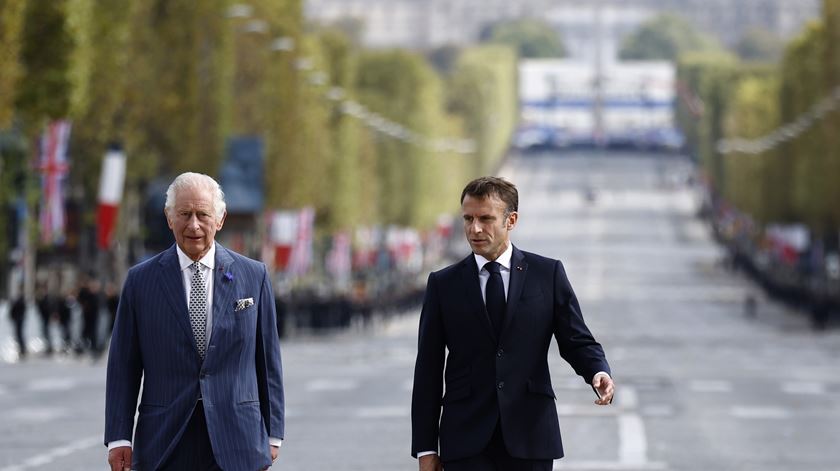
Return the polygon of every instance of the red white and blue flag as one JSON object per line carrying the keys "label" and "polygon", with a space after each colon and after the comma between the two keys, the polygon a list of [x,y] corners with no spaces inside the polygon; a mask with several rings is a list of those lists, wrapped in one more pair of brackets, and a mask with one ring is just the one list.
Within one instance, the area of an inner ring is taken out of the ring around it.
{"label": "red white and blue flag", "polygon": [[45,130],[40,142],[40,155],[38,168],[41,174],[42,190],[43,197],[40,212],[41,242],[48,245],[55,245],[63,243],[65,236],[65,206],[63,185],[69,172],[69,164],[67,156],[67,150],[71,127],[70,121],[61,120],[50,123]]}
{"label": "red white and blue flag", "polygon": [[123,194],[126,169],[126,158],[124,153],[117,149],[112,149],[107,152],[102,165],[98,198],[97,219],[97,246],[104,251],[110,247],[118,216],[119,208]]}

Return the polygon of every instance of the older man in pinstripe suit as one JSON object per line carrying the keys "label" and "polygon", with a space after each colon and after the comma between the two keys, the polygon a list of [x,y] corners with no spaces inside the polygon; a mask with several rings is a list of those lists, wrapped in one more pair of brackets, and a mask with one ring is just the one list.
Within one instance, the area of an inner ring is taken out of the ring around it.
{"label": "older man in pinstripe suit", "polygon": [[[273,295],[266,266],[224,248],[213,240],[216,232],[222,228],[226,216],[224,195],[219,185],[209,176],[187,172],[177,177],[167,191],[165,213],[176,240],[176,245],[131,269],[124,285],[112,338],[107,373],[105,443],[108,447],[110,470],[255,471],[267,469],[277,457],[284,432],[284,398],[281,361]],[[141,378],[143,385],[138,409]],[[135,429],[135,410],[139,412]]]}

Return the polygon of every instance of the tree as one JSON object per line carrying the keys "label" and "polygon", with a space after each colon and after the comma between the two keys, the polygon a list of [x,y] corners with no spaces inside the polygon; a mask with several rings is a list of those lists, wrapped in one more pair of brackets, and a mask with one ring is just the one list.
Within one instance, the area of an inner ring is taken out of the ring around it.
{"label": "tree", "polygon": [[637,30],[626,37],[622,44],[619,54],[620,58],[626,60],[663,60],[676,61],[679,56],[687,52],[713,51],[721,48],[715,40],[697,31],[690,22],[679,16],[670,14],[663,14],[652,19],[645,23]]}
{"label": "tree", "polygon": [[768,30],[762,29],[754,28],[746,31],[741,37],[735,47],[737,53],[742,60],[752,61],[775,62],[779,60],[784,50],[784,43],[782,39]]}
{"label": "tree", "polygon": [[0,0],[0,51],[0,131],[9,127],[14,113],[13,106],[20,72],[19,57],[21,38],[21,31],[26,3],[26,0]]}
{"label": "tree", "polygon": [[558,33],[551,25],[543,21],[535,19],[521,19],[498,23],[487,29],[482,35],[482,39],[489,42],[510,45],[518,52],[520,58],[557,58],[566,56],[566,51]]}
{"label": "tree", "polygon": [[27,3],[24,18],[20,58],[22,72],[17,93],[15,105],[24,123],[24,127],[29,137],[33,137],[39,133],[44,120],[64,118],[69,115],[72,84],[69,73],[70,63],[70,56],[74,46],[72,37],[69,33],[66,14],[67,0],[31,0]]}

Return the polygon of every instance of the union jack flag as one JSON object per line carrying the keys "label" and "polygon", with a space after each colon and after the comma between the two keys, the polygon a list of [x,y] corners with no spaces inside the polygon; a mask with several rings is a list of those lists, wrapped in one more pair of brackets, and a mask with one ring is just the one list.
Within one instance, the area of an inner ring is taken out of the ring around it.
{"label": "union jack flag", "polygon": [[40,141],[40,155],[38,167],[41,174],[42,192],[43,197],[40,209],[40,236],[42,243],[49,245],[55,245],[63,243],[65,236],[65,221],[63,184],[69,172],[69,165],[67,157],[67,149],[71,126],[69,121],[60,120],[50,123],[45,130]]}

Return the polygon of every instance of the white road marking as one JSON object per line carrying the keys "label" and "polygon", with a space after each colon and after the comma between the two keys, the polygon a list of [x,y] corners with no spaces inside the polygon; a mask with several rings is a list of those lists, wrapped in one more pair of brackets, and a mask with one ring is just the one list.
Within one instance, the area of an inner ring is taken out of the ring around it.
{"label": "white road marking", "polygon": [[43,379],[35,380],[28,383],[25,389],[32,392],[55,391],[65,391],[73,389],[78,383],[78,381],[70,378],[45,378]]}
{"label": "white road marking", "polygon": [[622,414],[618,416],[619,436],[620,440],[619,449],[619,462],[623,464],[634,465],[643,465],[647,463],[647,445],[645,429],[642,418],[636,414]]}
{"label": "white road marking", "polygon": [[22,462],[4,468],[0,468],[0,471],[23,471],[27,469],[39,467],[52,464],[62,458],[83,450],[97,446],[102,446],[102,441],[100,436],[90,436],[85,438],[74,441],[60,447],[51,449],[51,451],[39,456],[30,458]]}
{"label": "white road marking", "polygon": [[675,411],[673,406],[669,405],[649,405],[641,408],[641,415],[649,417],[667,417],[675,415]]}
{"label": "white road marking", "polygon": [[722,393],[731,392],[733,388],[731,383],[727,381],[717,380],[692,380],[689,384],[689,389],[695,392],[716,392]]}
{"label": "white road marking", "polygon": [[730,409],[730,413],[733,417],[743,419],[786,419],[791,417],[793,415],[787,410],[776,407],[764,407],[742,406],[735,406]]}
{"label": "white road marking", "polygon": [[565,417],[586,417],[609,416],[617,416],[621,411],[616,407],[606,407],[583,404],[564,404],[558,403],[556,406],[558,416]]}
{"label": "white road marking", "polygon": [[658,462],[648,462],[644,464],[628,464],[620,462],[600,461],[573,461],[557,460],[554,465],[553,470],[574,471],[574,470],[587,471],[635,471],[658,470],[667,470],[668,466],[664,463]]}
{"label": "white road marking", "polygon": [[783,383],[781,388],[783,392],[790,394],[815,395],[819,395],[826,394],[827,390],[825,383],[815,382],[786,382],[788,383]]}
{"label": "white road marking", "polygon": [[616,397],[620,406],[626,410],[630,410],[638,408],[638,396],[636,391],[633,387],[626,386],[622,387]]}
{"label": "white road marking", "polygon": [[392,418],[404,418],[410,416],[409,411],[406,407],[398,406],[385,406],[381,407],[366,407],[357,409],[353,415],[358,418],[365,419]]}
{"label": "white road marking", "polygon": [[53,408],[41,406],[37,407],[19,407],[7,413],[6,418],[8,420],[29,423],[42,423],[51,421],[69,415],[69,410],[66,408]]}
{"label": "white road marking", "polygon": [[[644,421],[638,410],[639,400],[637,392],[633,387],[625,386],[620,389],[620,393],[616,397],[616,404],[606,407],[589,407],[567,404],[557,404],[558,415],[573,415],[600,416],[617,415],[619,447],[617,461],[567,461],[559,460],[554,463],[554,470],[601,470],[605,471],[616,470],[663,470],[668,468],[666,463],[648,461],[647,454],[648,449]],[[673,409],[669,406],[660,406],[660,412],[666,412],[668,416],[673,413]],[[650,406],[645,410],[655,410],[657,406]]]}
{"label": "white road marking", "polygon": [[336,391],[346,391],[358,389],[359,385],[359,382],[355,380],[343,379],[316,379],[318,380],[313,380],[307,383],[305,387],[306,391],[311,392]]}

